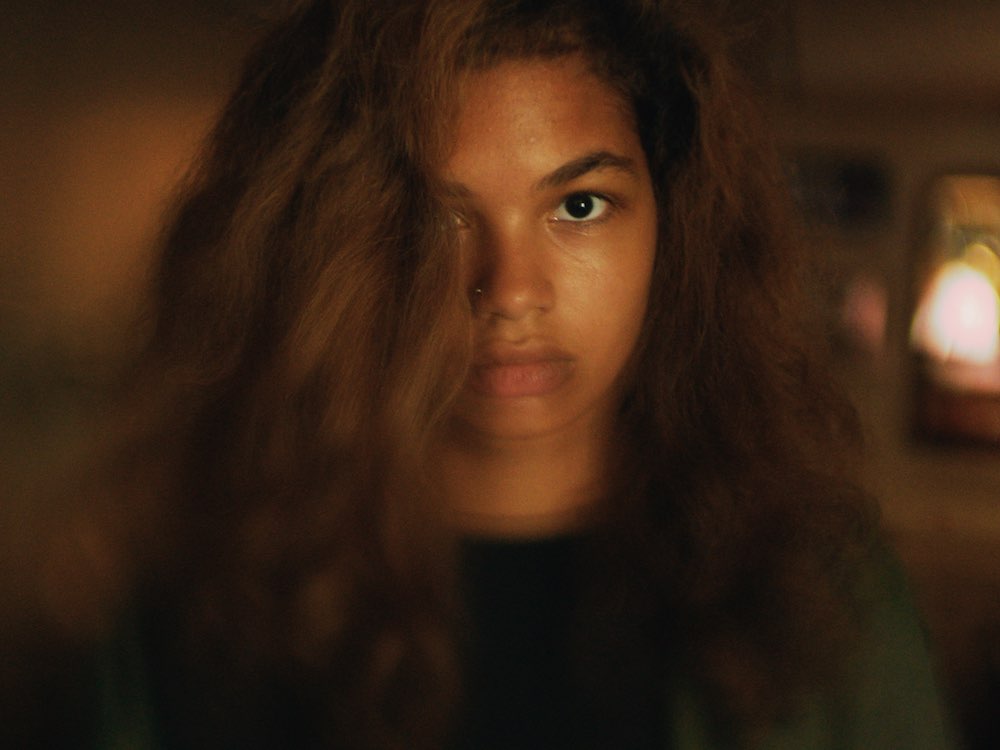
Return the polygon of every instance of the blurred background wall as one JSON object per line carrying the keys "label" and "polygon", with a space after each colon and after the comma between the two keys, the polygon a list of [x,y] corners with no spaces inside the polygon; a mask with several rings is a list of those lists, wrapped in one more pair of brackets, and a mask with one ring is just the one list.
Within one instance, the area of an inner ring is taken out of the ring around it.
{"label": "blurred background wall", "polygon": [[970,748],[1000,747],[1000,458],[1000,438],[991,446],[918,439],[913,428],[916,393],[908,341],[929,188],[935,177],[952,172],[1000,173],[1000,3],[977,0],[890,0],[829,3],[818,0],[796,0],[782,7],[788,36],[777,44],[775,130],[785,153],[797,168],[814,227],[815,253],[833,259],[834,275],[829,284],[829,313],[842,346],[840,367],[865,421],[871,452],[869,482],[882,501],[885,524],[909,571],[926,616],[945,681]]}
{"label": "blurred background wall", "polygon": [[[74,582],[49,577],[45,569],[54,552],[72,555],[67,545],[51,545],[60,520],[79,510],[80,500],[50,491],[96,438],[95,421],[110,384],[140,337],[142,292],[156,236],[158,219],[234,78],[237,64],[261,21],[261,3],[242,0],[5,0],[0,18],[0,746],[7,733],[34,736],[43,717],[26,716],[42,704],[52,714],[65,693],[67,704],[74,704],[66,654],[72,649],[44,628],[54,599],[79,614],[87,610],[86,602],[73,601]],[[92,538],[73,540],[85,555],[101,557]]]}
{"label": "blurred background wall", "polygon": [[[842,377],[859,404],[871,446],[870,482],[882,499],[886,526],[909,571],[928,622],[942,674],[969,748],[999,746],[995,714],[1000,712],[1000,448],[926,441],[912,435],[913,375],[907,344],[924,196],[933,176],[954,171],[1000,171],[1000,3],[987,0],[903,0],[824,2],[817,0],[732,3],[747,25],[746,53],[769,91],[773,128],[811,221],[811,248],[833,270],[822,286]],[[0,636],[34,606],[23,573],[35,560],[33,539],[58,508],[39,508],[26,501],[86,440],[105,387],[135,342],[140,298],[159,216],[234,76],[236,64],[265,16],[265,3],[248,0],[6,0],[0,28],[0,493],[0,555]]]}

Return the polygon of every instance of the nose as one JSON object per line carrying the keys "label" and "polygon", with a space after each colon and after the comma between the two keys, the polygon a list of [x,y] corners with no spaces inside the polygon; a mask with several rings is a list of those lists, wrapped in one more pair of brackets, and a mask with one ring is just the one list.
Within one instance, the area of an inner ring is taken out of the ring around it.
{"label": "nose", "polygon": [[522,226],[484,228],[480,231],[476,251],[477,259],[473,298],[473,310],[480,316],[517,321],[550,309],[554,302],[551,262],[544,239]]}

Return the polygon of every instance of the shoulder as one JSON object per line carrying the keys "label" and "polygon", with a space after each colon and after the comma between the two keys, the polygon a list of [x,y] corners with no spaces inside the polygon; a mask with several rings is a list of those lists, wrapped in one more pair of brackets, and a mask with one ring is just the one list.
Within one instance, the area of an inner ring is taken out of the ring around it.
{"label": "shoulder", "polygon": [[[956,747],[940,695],[930,655],[927,636],[909,590],[907,579],[897,559],[885,548],[875,553],[860,582],[857,602],[864,608],[863,631],[840,682],[809,700],[796,715],[770,729],[758,746],[762,750],[866,750],[872,748],[907,748],[911,750],[947,750]],[[680,685],[672,701],[677,750],[712,750],[716,747],[702,709],[689,689]]]}

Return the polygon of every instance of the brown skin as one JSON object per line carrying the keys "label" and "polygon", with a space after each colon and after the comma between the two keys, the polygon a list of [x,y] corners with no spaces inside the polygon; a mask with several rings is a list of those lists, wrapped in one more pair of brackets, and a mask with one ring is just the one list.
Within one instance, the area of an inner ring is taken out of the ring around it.
{"label": "brown skin", "polygon": [[611,434],[621,397],[620,378],[632,353],[645,316],[657,233],[656,207],[646,159],[628,107],[611,87],[591,73],[582,58],[574,55],[548,60],[532,59],[507,62],[468,75],[457,123],[455,146],[438,176],[448,187],[464,251],[473,313],[473,366],[453,414],[452,426],[441,454],[446,496],[458,527],[465,532],[506,535],[535,535],[560,532],[579,525],[604,493]]}

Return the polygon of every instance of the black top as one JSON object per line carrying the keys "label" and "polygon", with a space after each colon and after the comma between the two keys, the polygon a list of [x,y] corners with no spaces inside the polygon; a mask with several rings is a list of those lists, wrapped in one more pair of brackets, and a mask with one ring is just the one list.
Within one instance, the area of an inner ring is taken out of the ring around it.
{"label": "black top", "polygon": [[592,596],[595,567],[588,540],[572,536],[525,541],[475,540],[466,543],[463,551],[468,622],[466,697],[456,750],[595,748],[665,748],[666,684],[663,665],[663,635],[633,597]]}

